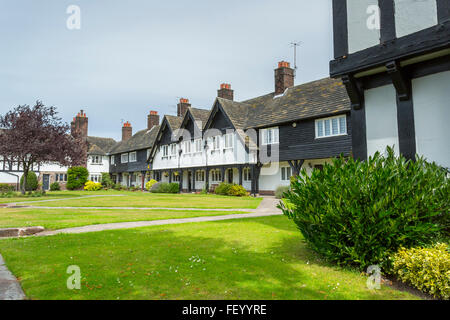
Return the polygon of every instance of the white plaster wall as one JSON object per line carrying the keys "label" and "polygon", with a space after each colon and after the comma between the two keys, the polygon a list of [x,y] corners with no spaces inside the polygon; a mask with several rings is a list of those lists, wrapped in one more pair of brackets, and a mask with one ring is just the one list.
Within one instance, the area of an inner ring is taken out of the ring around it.
{"label": "white plaster wall", "polygon": [[[175,169],[179,166],[181,168],[202,167],[207,165],[210,166],[219,165],[251,163],[255,163],[255,158],[254,154],[250,154],[245,150],[245,146],[235,133],[234,135],[233,140],[233,148],[229,149],[224,149],[224,138],[221,136],[220,150],[216,151],[208,150],[206,156],[206,151],[203,149],[201,153],[182,154],[179,162],[179,157],[178,152],[176,156],[167,158],[162,158],[162,150],[158,150],[153,160],[152,169],[156,170],[165,169]],[[192,145],[192,150],[194,150]]]}
{"label": "white plaster wall", "polygon": [[[277,187],[282,186],[290,186],[290,180],[286,181],[282,180],[281,169],[283,167],[289,167],[288,162],[273,163],[273,168],[276,168],[276,171],[272,171],[271,174],[265,174],[265,175],[261,173],[259,183],[259,191],[275,191]],[[311,174],[314,169],[314,165],[322,165],[325,163],[330,163],[332,159],[314,159],[310,160],[306,160],[301,168],[306,170],[307,174]],[[260,171],[263,172],[264,170]]]}
{"label": "white plaster wall", "polygon": [[397,123],[397,108],[395,88],[391,85],[384,86],[365,91],[365,102],[367,145],[368,156],[372,155],[377,151],[384,152],[387,146],[394,146],[395,154],[399,154],[398,126]]}
{"label": "white plaster wall", "polygon": [[380,44],[380,30],[377,28],[368,28],[368,21],[374,16],[379,26],[379,11],[371,11],[369,9],[378,8],[378,0],[347,0],[347,19],[349,54]]}
{"label": "white plaster wall", "polygon": [[93,164],[91,159],[90,157],[88,158],[87,169],[88,170],[90,174],[100,174],[105,172],[109,172],[110,167],[110,163],[109,156],[103,156],[102,159],[102,163],[100,164]]}
{"label": "white plaster wall", "polygon": [[[13,183],[11,184],[17,183],[17,178],[14,176],[4,173],[0,172],[0,183]],[[14,174],[18,175],[20,180],[23,173],[17,172],[11,172]]]}
{"label": "white plaster wall", "polygon": [[450,169],[450,130],[449,126],[450,116],[450,71],[440,73],[412,80],[414,111],[414,115],[416,139],[416,150],[418,154],[425,156],[428,160],[433,161]]}
{"label": "white plaster wall", "polygon": [[437,24],[437,5],[436,0],[395,0],[395,20],[397,37],[401,37],[433,26]]}

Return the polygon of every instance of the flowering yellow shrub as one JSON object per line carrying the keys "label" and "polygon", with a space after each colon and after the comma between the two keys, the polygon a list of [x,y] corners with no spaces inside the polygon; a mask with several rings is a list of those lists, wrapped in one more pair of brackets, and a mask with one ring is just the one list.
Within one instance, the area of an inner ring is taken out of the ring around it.
{"label": "flowering yellow shrub", "polygon": [[145,184],[145,188],[148,190],[150,190],[153,185],[157,183],[157,181],[153,179],[152,179]]}
{"label": "flowering yellow shrub", "polygon": [[88,181],[85,183],[84,190],[89,191],[98,191],[102,189],[102,187],[101,183],[96,183],[92,181]]}
{"label": "flowering yellow shrub", "polygon": [[393,269],[394,273],[401,281],[412,285],[421,291],[429,293],[436,297],[446,299],[450,299],[450,256],[448,244],[438,244],[431,248],[413,248],[409,249],[401,248],[393,257]]}

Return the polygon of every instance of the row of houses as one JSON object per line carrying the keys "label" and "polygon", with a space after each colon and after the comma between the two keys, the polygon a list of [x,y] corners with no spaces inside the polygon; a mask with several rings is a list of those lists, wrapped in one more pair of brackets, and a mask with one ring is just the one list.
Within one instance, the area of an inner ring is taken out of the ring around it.
{"label": "row of houses", "polygon": [[[130,187],[143,187],[148,180],[179,182],[181,191],[190,192],[213,188],[221,182],[238,183],[254,194],[272,194],[278,186],[289,185],[290,177],[305,168],[308,172],[321,169],[324,163],[341,154],[364,160],[377,151],[383,151],[388,146],[394,146],[397,153],[412,159],[417,153],[445,167],[450,167],[449,131],[445,126],[450,118],[450,17],[448,1],[434,0],[425,1],[369,0],[333,0],[334,35],[334,60],[330,62],[331,77],[300,85],[294,86],[294,71],[288,62],[280,62],[274,73],[274,92],[243,101],[236,101],[230,84],[221,84],[215,100],[209,109],[193,107],[186,98],[180,99],[176,115],[163,115],[162,120],[156,111],[150,111],[145,128],[133,134],[132,126],[128,121],[122,126],[122,141],[88,136],[88,119],[83,110],[72,121],[72,131],[83,135],[87,141],[88,167],[91,181],[99,181],[102,172],[109,172],[115,182]],[[56,168],[48,165],[38,169],[45,190],[52,181],[64,182],[66,168]],[[367,11],[370,6],[379,7],[379,27],[369,29]]]}

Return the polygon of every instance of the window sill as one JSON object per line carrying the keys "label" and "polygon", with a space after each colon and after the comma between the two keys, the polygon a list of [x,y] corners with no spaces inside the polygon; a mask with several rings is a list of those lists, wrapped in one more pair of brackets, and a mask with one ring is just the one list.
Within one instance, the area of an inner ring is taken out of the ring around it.
{"label": "window sill", "polygon": [[321,139],[331,138],[336,137],[346,136],[349,134],[345,133],[344,134],[330,135],[329,136],[315,137],[316,140]]}

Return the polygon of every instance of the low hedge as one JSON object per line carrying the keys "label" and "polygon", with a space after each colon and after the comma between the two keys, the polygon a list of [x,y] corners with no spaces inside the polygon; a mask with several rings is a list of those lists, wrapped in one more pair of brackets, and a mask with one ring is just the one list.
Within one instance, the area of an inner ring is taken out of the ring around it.
{"label": "low hedge", "polygon": [[2,183],[0,183],[0,194],[5,193],[11,192],[15,191],[15,190],[14,186],[8,184]]}
{"label": "low hedge", "polygon": [[169,193],[174,194],[179,193],[179,184],[177,183],[171,183],[161,182],[153,185],[150,191],[153,193]]}
{"label": "low hedge", "polygon": [[57,182],[53,182],[50,186],[50,191],[60,191],[61,189],[60,184]]}
{"label": "low hedge", "polygon": [[214,193],[220,195],[235,196],[239,196],[239,197],[248,195],[248,193],[245,188],[240,185],[236,184],[231,184],[223,182],[222,182],[215,188]]}
{"label": "low hedge", "polygon": [[425,246],[445,237],[450,207],[450,200],[449,196],[450,186],[445,170],[433,163],[427,163],[422,157],[414,161],[407,161],[402,157],[396,157],[392,148],[388,148],[386,157],[377,153],[366,161],[359,161],[342,157],[333,160],[332,164],[324,164],[323,170],[314,170],[309,177],[305,170],[291,183],[291,191],[287,192],[279,207],[283,210],[284,214],[294,221],[310,247],[330,260],[342,265],[353,265],[363,269],[371,265],[382,264],[401,247]]}
{"label": "low hedge", "polygon": [[413,248],[409,249],[401,248],[392,258],[392,271],[395,276],[403,282],[409,284],[422,291],[430,294],[438,298],[450,299],[450,259],[449,246],[446,244],[438,244],[431,248]]}

